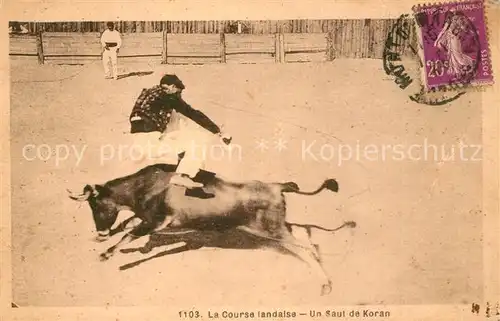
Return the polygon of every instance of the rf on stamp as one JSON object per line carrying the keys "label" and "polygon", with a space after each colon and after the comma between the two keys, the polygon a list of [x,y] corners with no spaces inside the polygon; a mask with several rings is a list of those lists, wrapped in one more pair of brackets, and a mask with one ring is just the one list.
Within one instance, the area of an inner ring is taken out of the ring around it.
{"label": "rf on stamp", "polygon": [[[113,22],[107,22],[107,28],[102,34],[100,40],[102,47],[102,58],[105,76],[106,79],[111,79],[117,80],[118,76],[117,55],[122,44],[121,34],[115,29]],[[109,66],[110,62],[112,67],[110,71]]]}

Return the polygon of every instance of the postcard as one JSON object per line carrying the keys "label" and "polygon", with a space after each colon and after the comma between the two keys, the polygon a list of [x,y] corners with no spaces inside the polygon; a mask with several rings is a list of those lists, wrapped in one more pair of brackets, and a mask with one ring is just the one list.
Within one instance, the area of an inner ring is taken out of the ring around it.
{"label": "postcard", "polygon": [[5,57],[3,61],[2,176],[2,314],[10,320],[500,320],[498,109],[500,4],[496,1],[466,0],[444,1],[382,1],[206,2],[151,1],[55,2],[5,2]]}

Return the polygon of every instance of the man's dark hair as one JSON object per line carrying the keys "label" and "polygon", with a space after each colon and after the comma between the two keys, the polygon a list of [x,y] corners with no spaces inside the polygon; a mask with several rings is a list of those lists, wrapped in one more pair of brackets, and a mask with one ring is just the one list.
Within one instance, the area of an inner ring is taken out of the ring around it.
{"label": "man's dark hair", "polygon": [[112,22],[107,22],[107,26],[108,28],[113,27],[114,27],[114,23]]}
{"label": "man's dark hair", "polygon": [[178,88],[182,90],[186,88],[185,87],[181,80],[174,74],[167,74],[163,76],[160,81],[160,85],[164,85],[162,84],[169,85],[174,85]]}

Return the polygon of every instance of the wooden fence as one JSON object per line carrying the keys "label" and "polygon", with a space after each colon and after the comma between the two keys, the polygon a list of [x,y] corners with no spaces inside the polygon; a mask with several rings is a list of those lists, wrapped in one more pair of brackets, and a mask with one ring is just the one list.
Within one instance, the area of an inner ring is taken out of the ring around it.
{"label": "wooden fence", "polygon": [[[240,32],[247,34],[301,33],[326,33],[340,28],[348,21],[356,26],[356,28],[368,27],[380,28],[394,21],[391,19],[353,19],[347,20],[335,19],[309,20],[304,19],[300,20],[271,20],[257,21],[253,20],[199,21],[114,21],[116,29],[122,33],[149,33],[166,31],[168,33],[211,33],[215,34],[224,33],[238,33],[238,25],[240,25]],[[106,29],[106,21],[68,21],[66,22],[10,22],[9,25],[14,28],[21,25],[25,26],[30,33],[36,33],[40,31],[49,32],[77,32],[84,33],[101,32]]]}
{"label": "wooden fence", "polygon": [[[332,24],[335,28],[325,33],[287,33],[283,32],[268,34],[198,33],[182,33],[156,32],[128,33],[122,34],[123,45],[119,53],[120,58],[147,59],[154,62],[173,64],[238,63],[328,61],[339,58],[381,58],[385,41],[394,21],[386,20],[379,20],[374,23],[359,24],[359,20],[338,20]],[[23,35],[10,35],[10,56],[15,57],[26,57],[38,60],[40,64],[56,62],[67,63],[101,59],[100,33],[96,32],[81,33],[69,32],[44,32],[40,31],[35,34]],[[416,39],[413,34],[410,39],[403,41],[398,53],[402,55],[409,54],[409,45],[415,43]]]}

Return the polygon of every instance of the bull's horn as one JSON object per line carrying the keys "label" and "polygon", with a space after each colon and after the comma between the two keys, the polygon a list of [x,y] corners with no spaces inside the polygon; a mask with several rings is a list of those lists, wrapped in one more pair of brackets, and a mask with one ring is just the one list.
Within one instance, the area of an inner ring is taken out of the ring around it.
{"label": "bull's horn", "polygon": [[90,191],[85,192],[87,193],[77,194],[73,192],[68,189],[67,190],[68,194],[69,192],[69,197],[74,200],[79,201],[87,201],[90,196]]}

